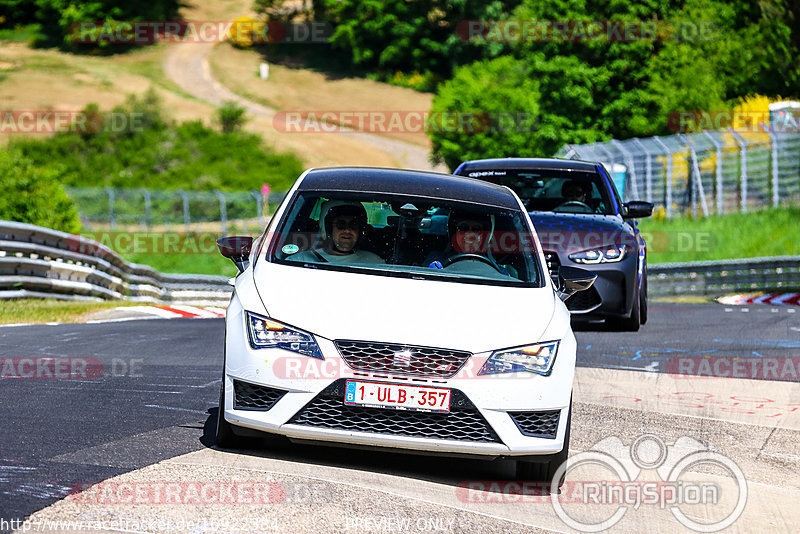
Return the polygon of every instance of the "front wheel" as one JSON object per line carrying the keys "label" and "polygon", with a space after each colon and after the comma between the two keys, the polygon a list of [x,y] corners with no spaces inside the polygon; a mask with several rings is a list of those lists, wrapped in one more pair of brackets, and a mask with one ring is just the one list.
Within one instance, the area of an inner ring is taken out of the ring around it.
{"label": "front wheel", "polygon": [[[560,466],[567,461],[569,448],[572,408],[572,401],[570,401],[569,412],[567,421],[563,447],[560,452],[548,457],[547,461],[541,463],[528,461],[518,460],[516,468],[516,479],[522,481],[532,480],[551,483]],[[558,483],[559,488],[564,484],[565,480],[566,471],[565,469]]]}
{"label": "front wheel", "polygon": [[222,383],[220,389],[220,398],[217,418],[216,435],[216,444],[218,447],[229,448],[234,448],[238,440],[236,435],[234,434],[232,425],[224,419],[225,383],[225,378],[223,377]]}
{"label": "front wheel", "polygon": [[607,323],[615,330],[626,331],[630,331],[634,332],[638,331],[642,323],[641,319],[640,294],[638,291],[633,300],[633,304],[630,317],[626,318],[613,318],[607,319]]}
{"label": "front wheel", "polygon": [[639,299],[640,305],[640,324],[643,325],[647,322],[648,314],[647,287],[647,272],[646,267],[643,269],[642,282],[642,287],[640,291]]}

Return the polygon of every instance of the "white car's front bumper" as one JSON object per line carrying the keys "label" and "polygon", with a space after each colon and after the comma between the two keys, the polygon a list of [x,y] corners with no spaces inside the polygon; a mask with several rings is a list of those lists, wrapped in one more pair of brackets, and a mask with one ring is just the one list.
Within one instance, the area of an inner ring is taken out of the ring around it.
{"label": "white car's front bumper", "polygon": [[[553,454],[562,451],[570,404],[575,362],[575,340],[570,329],[561,341],[551,376],[541,376],[529,373],[481,376],[477,374],[480,366],[471,361],[452,379],[438,379],[384,378],[380,375],[354,375],[331,340],[315,337],[325,358],[324,362],[280,349],[252,349],[246,332],[244,310],[235,296],[227,312],[224,415],[226,420],[236,426],[283,435],[288,438],[442,453],[483,455],[487,457],[541,455]],[[479,415],[491,428],[492,440],[450,439],[437,439],[434,425],[429,437],[406,436],[376,431],[364,431],[358,428],[339,429],[295,423],[291,420],[332,384],[343,378],[366,379],[385,382],[447,388],[460,391],[474,406]],[[287,392],[268,410],[234,409],[234,380]],[[508,412],[543,412],[560,411],[555,437],[531,437],[523,434]],[[481,362],[490,354],[475,354],[471,360]]]}

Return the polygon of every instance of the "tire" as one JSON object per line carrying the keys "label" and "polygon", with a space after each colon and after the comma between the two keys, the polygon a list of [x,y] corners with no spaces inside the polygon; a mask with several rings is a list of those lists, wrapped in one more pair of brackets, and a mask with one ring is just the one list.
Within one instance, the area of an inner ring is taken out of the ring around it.
{"label": "tire", "polygon": [[225,385],[224,375],[220,389],[220,396],[217,420],[216,433],[216,444],[218,447],[229,448],[234,448],[238,442],[238,438],[233,431],[233,425],[226,421],[224,417]]}
{"label": "tire", "polygon": [[607,319],[607,322],[614,330],[635,332],[639,330],[641,323],[641,310],[640,306],[641,298],[641,292],[637,292],[637,293],[633,300],[633,304],[630,317],[624,318],[613,318]]}
{"label": "tire", "polygon": [[[546,462],[535,462],[520,460],[517,461],[516,470],[516,480],[523,481],[533,480],[543,482],[551,483],[559,467],[567,460],[569,448],[572,410],[572,401],[571,399],[569,410],[563,447],[561,451],[553,455],[548,456]],[[558,488],[564,485],[566,470],[558,482]]]}
{"label": "tire", "polygon": [[642,325],[646,324],[648,317],[648,309],[647,286],[647,270],[645,265],[643,272],[642,287],[640,291],[639,299],[640,317],[640,324]]}

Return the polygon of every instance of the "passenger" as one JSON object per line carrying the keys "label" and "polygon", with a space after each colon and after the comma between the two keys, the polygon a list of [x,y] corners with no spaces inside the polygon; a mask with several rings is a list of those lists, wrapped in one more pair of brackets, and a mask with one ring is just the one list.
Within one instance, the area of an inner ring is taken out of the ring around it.
{"label": "passenger", "polygon": [[331,207],[323,219],[325,237],[321,245],[312,249],[294,254],[287,258],[293,261],[316,262],[326,262],[344,264],[380,264],[385,263],[378,255],[368,251],[359,249],[358,244],[367,225],[367,212],[361,204],[344,204]]}

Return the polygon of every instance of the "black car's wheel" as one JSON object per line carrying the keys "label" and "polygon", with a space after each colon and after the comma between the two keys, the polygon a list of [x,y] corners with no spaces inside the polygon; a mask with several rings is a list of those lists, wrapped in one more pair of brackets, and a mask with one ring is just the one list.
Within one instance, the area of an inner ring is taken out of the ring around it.
{"label": "black car's wheel", "polygon": [[[548,456],[546,461],[542,462],[537,462],[518,460],[516,467],[516,479],[522,481],[537,481],[551,483],[560,466],[567,460],[569,448],[572,408],[572,401],[570,401],[569,413],[566,425],[566,431],[562,450],[558,453]],[[564,483],[566,470],[558,482],[559,489]]]}
{"label": "black car's wheel", "polygon": [[607,319],[607,322],[613,329],[623,331],[632,331],[634,332],[639,330],[641,323],[640,292],[637,291],[637,293],[634,298],[630,317],[624,318],[613,318]]}
{"label": "black car's wheel", "polygon": [[225,420],[224,415],[225,385],[225,380],[223,376],[223,380],[220,389],[220,398],[217,418],[216,435],[216,443],[218,447],[230,448],[234,448],[239,440],[233,431],[233,426]]}
{"label": "black car's wheel", "polygon": [[642,287],[640,291],[639,297],[640,319],[640,324],[643,325],[647,322],[648,316],[647,284],[647,271],[646,264],[643,270]]}

